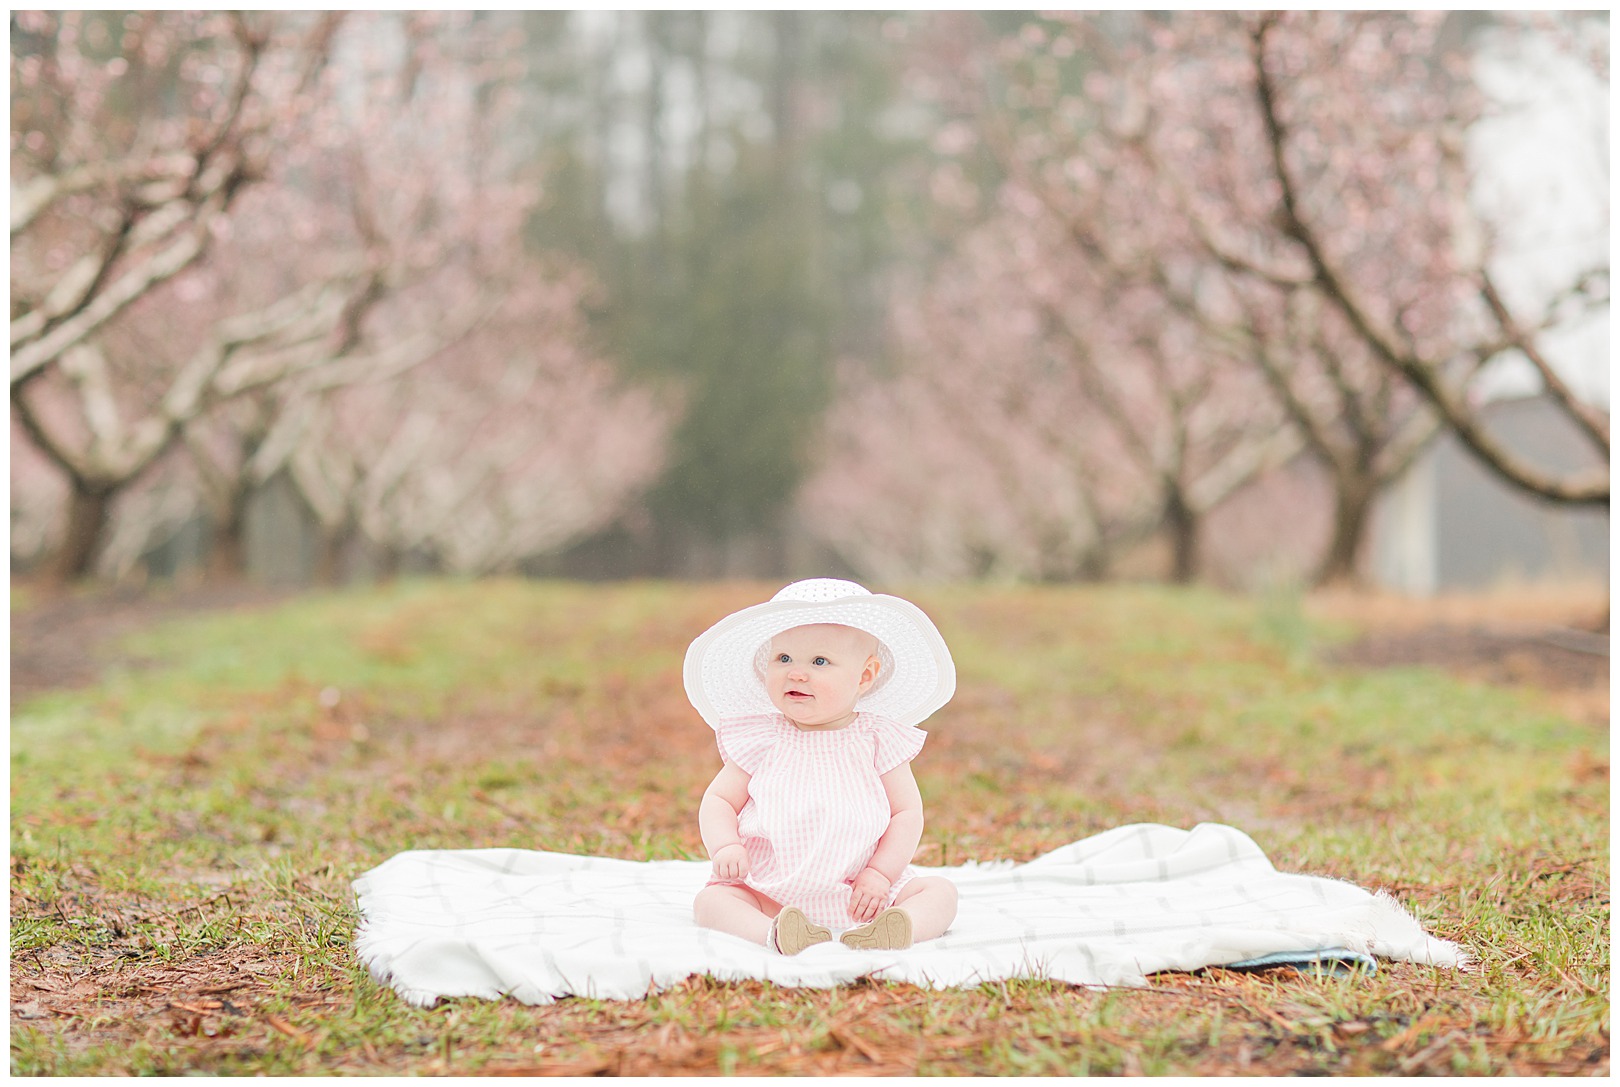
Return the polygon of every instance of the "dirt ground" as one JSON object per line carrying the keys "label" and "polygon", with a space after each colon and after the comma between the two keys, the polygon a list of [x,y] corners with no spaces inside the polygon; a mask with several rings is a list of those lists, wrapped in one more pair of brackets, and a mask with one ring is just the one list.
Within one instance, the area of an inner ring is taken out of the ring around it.
{"label": "dirt ground", "polygon": [[1432,666],[1469,679],[1502,686],[1529,686],[1553,693],[1560,707],[1573,718],[1602,726],[1609,722],[1609,601],[1602,587],[1572,586],[1522,589],[1418,599],[1375,593],[1320,593],[1307,600],[1306,609],[1315,618],[1352,623],[1364,632],[1362,638],[1323,653],[1327,662],[1352,667]]}
{"label": "dirt ground", "polygon": [[197,586],[159,591],[139,589],[105,589],[50,592],[22,585],[26,605],[11,612],[10,692],[12,704],[46,691],[90,685],[111,665],[140,666],[139,657],[117,647],[122,638],[162,621],[185,615],[236,608],[266,606],[289,596],[288,592],[242,584],[225,586]]}

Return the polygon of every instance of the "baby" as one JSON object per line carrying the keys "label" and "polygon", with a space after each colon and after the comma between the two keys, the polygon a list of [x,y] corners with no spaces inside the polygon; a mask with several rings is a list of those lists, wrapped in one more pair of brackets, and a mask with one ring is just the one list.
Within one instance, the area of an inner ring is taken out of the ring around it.
{"label": "baby", "polygon": [[900,598],[874,594],[847,580],[817,579],[790,584],[769,601],[726,617],[691,643],[683,672],[688,697],[716,733],[723,766],[704,794],[699,811],[700,833],[712,861],[712,877],[693,903],[696,923],[792,954],[834,937],[851,948],[899,949],[943,934],[957,915],[957,889],[945,878],[918,876],[910,866],[923,828],[922,802],[909,765],[926,738],[917,726],[954,694],[955,668],[941,635],[921,609]]}

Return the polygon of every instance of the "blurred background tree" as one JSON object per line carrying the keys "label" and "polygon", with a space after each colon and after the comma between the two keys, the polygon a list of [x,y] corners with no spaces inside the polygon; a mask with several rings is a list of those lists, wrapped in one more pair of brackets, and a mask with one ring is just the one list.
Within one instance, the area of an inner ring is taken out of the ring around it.
{"label": "blurred background tree", "polygon": [[[614,370],[591,346],[579,312],[593,285],[566,262],[526,248],[523,234],[537,179],[512,139],[522,74],[519,29],[509,16],[63,13],[13,15],[12,432],[30,446],[13,471],[13,534],[56,581],[134,572],[188,524],[207,524],[202,564],[224,580],[247,573],[244,536],[253,499],[276,486],[295,495],[292,516],[328,549],[362,539],[385,569],[408,551],[437,569],[500,570],[598,527],[653,474],[670,414],[614,387]],[[330,554],[304,574],[338,571]]]}

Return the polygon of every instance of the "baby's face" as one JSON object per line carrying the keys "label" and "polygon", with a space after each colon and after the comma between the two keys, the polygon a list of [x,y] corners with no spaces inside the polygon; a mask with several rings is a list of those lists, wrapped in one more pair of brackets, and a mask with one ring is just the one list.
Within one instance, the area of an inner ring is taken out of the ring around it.
{"label": "baby's face", "polygon": [[772,638],[765,676],[766,691],[776,708],[801,728],[823,730],[842,728],[853,720],[856,701],[874,684],[880,667],[875,637],[853,628],[829,624],[816,624],[792,628]]}

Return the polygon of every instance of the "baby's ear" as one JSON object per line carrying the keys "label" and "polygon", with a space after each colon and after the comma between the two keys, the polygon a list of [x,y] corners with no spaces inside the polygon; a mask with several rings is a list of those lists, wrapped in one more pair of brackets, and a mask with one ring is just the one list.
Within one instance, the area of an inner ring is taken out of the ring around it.
{"label": "baby's ear", "polygon": [[868,657],[861,676],[861,683],[864,688],[875,682],[881,670],[882,665],[880,659],[875,653]]}

